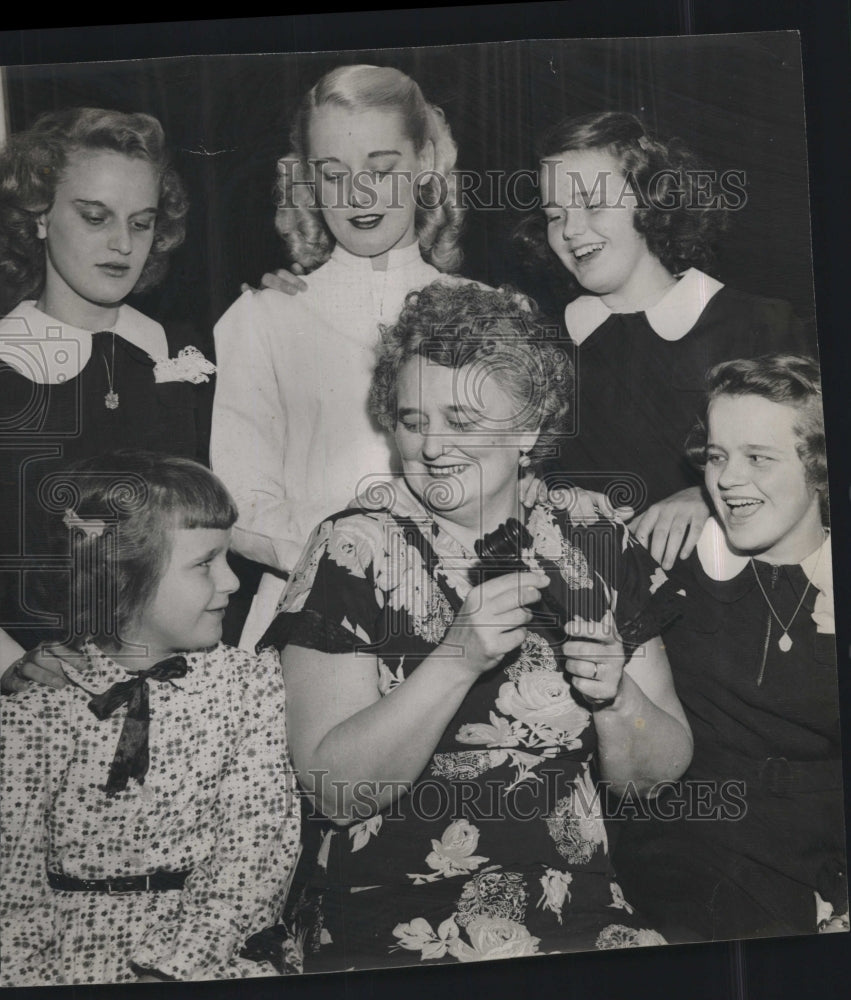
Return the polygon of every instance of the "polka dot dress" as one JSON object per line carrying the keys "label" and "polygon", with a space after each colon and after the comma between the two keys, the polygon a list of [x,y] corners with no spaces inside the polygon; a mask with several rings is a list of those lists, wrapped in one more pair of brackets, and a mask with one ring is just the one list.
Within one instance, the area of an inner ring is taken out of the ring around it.
{"label": "polka dot dress", "polygon": [[[235,978],[275,973],[271,966],[239,959],[236,954],[247,936],[278,918],[298,848],[298,801],[286,748],[283,681],[276,656],[259,657],[222,645],[209,652],[187,654],[189,673],[174,681],[148,682],[150,702],[150,767],[142,784],[131,778],[126,789],[109,798],[103,790],[127,711],[123,707],[102,722],[87,708],[91,696],[132,675],[91,645],[80,667],[67,669],[73,685],[58,691],[34,685],[20,695],[3,699],[0,738],[2,794],[0,877],[0,985],[124,982],[138,978],[134,966],[177,979]],[[46,870],[85,880],[163,871],[192,871],[181,890],[125,893],[53,891],[47,883]]]}

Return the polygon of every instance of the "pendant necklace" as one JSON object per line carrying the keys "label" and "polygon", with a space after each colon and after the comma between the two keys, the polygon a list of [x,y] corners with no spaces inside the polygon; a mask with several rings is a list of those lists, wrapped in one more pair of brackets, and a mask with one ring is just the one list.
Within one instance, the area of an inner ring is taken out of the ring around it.
{"label": "pendant necklace", "polygon": [[103,359],[106,371],[109,389],[104,398],[106,408],[112,410],[118,409],[119,403],[119,395],[114,391],[115,353],[115,334],[113,330],[112,335],[112,343],[111,366],[107,363],[106,357],[104,354]]}
{"label": "pendant necklace", "polygon": [[[787,653],[792,647],[793,643],[788,633],[803,604],[812,582],[808,576],[806,586],[795,610],[788,622],[785,626],[774,608],[759,577],[753,557],[750,557],[750,563],[760,590],[772,615],[782,630],[777,644],[782,653]],[[824,546],[823,543],[813,569],[813,576],[815,576],[821,557]]]}

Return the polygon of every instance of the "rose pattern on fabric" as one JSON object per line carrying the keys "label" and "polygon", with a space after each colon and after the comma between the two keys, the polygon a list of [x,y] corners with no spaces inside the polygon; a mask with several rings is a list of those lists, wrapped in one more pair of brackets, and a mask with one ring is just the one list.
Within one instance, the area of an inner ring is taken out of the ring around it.
{"label": "rose pattern on fabric", "polygon": [[478,917],[485,917],[507,919],[514,922],[524,920],[528,895],[522,874],[508,871],[492,871],[478,874],[464,885],[458,903],[457,921],[460,926],[465,927]]}
{"label": "rose pattern on fabric", "polygon": [[660,567],[656,567],[650,578],[649,594],[654,594],[668,581],[668,577],[664,570]]}
{"label": "rose pattern on fabric", "polygon": [[571,590],[589,589],[593,587],[593,580],[590,573],[587,558],[579,547],[571,545],[567,540],[563,538],[561,554],[557,562],[561,575]]}
{"label": "rose pattern on fabric", "polygon": [[[400,822],[386,822],[377,835],[365,823],[347,838],[337,829],[325,877],[316,878],[315,899],[329,910],[335,944],[308,955],[310,972],[350,967],[354,943],[344,943],[338,909],[354,927],[398,953],[395,961],[465,961],[593,947],[600,931],[618,917],[625,925],[641,923],[618,903],[601,812],[589,768],[597,743],[591,714],[574,697],[562,671],[559,647],[531,628],[517,654],[472,687],[424,765],[422,779],[438,782],[451,803],[461,801],[458,783],[466,783],[491,804],[520,787],[510,815],[530,819],[491,825],[477,810],[420,817],[413,794],[400,800]],[[320,644],[340,626],[351,635],[380,628],[388,643],[377,651],[376,686],[383,696],[409,680],[440,639],[474,584],[473,557],[412,502],[399,511],[402,489],[392,511],[345,514],[357,520],[372,517],[379,526],[362,531],[372,539],[371,561],[364,561],[354,545],[342,546],[337,558],[364,572],[353,574],[328,557],[316,578],[313,597],[300,624],[313,636],[314,621],[334,626],[316,635]],[[629,546],[627,532],[619,525],[617,543],[626,540],[627,552],[601,565],[594,562],[598,548],[585,546],[586,529],[567,526],[562,515],[539,509],[531,515],[536,547],[523,554],[526,564],[536,563],[536,550],[548,551],[549,573],[561,557],[580,591],[582,612],[600,628],[613,626],[612,603],[623,580],[625,613],[640,615],[655,568],[642,546]],[[588,590],[575,549],[588,552]],[[332,872],[340,891],[327,887]]]}
{"label": "rose pattern on fabric", "polygon": [[436,753],[432,758],[431,772],[433,776],[450,780],[472,780],[484,774],[494,766],[490,751],[466,751],[458,753]]}
{"label": "rose pattern on fabric", "polygon": [[327,548],[328,557],[338,565],[344,568],[355,578],[366,579],[365,569],[370,564],[376,541],[380,541],[380,531],[371,529],[378,528],[369,518],[358,522],[354,519],[343,519],[336,523],[328,541]]}
{"label": "rose pattern on fabric", "polygon": [[432,839],[432,850],[425,859],[427,865],[433,870],[432,874],[409,874],[415,885],[423,884],[441,878],[449,878],[462,874],[468,874],[487,862],[489,858],[474,854],[480,835],[478,828],[466,820],[462,819],[453,822],[445,829],[440,840]]}
{"label": "rose pattern on fabric", "polygon": [[406,541],[400,529],[388,531],[381,559],[376,563],[375,586],[380,605],[386,600],[393,610],[408,612],[415,633],[429,643],[440,643],[454,618],[454,614],[447,599],[427,570],[419,551]]}
{"label": "rose pattern on fabric", "polygon": [[458,939],[459,931],[453,915],[442,922],[436,933],[426,919],[419,917],[409,922],[399,924],[392,930],[399,943],[391,946],[391,950],[398,948],[421,952],[421,960],[439,959],[451,951],[454,942]]}
{"label": "rose pattern on fabric", "polygon": [[455,737],[457,742],[468,744],[484,745],[490,747],[506,747],[519,746],[526,731],[520,722],[512,723],[491,711],[489,714],[490,724],[482,723],[462,725]]}
{"label": "rose pattern on fabric", "polygon": [[523,782],[529,780],[540,782],[544,779],[534,773],[534,769],[557,756],[557,748],[547,747],[537,754],[530,754],[511,749],[495,749],[488,751],[435,754],[432,767],[432,775],[452,780],[471,780],[490,770],[508,763],[516,769],[514,779],[502,789],[502,794],[506,795]]}
{"label": "rose pattern on fabric", "polygon": [[558,667],[553,649],[544,637],[534,632],[528,632],[523,642],[518,659],[506,669],[506,673],[511,682],[516,682],[522,674],[544,670],[556,672]]}
{"label": "rose pattern on fabric", "polygon": [[610,883],[612,898],[612,902],[608,905],[613,908],[623,909],[631,916],[634,912],[634,908],[626,901],[621,888],[618,883],[614,882]]}
{"label": "rose pattern on fabric", "polygon": [[580,548],[571,544],[562,534],[556,522],[554,510],[550,504],[538,504],[531,512],[526,526],[533,538],[533,549],[534,553],[558,565],[560,574],[571,590],[590,589],[593,585],[593,580],[586,557]]}
{"label": "rose pattern on fabric", "polygon": [[378,661],[379,678],[378,679],[378,690],[382,697],[385,696],[405,681],[404,668],[404,657],[402,657],[396,671],[393,673],[379,656]]}
{"label": "rose pattern on fabric", "polygon": [[554,739],[550,731],[558,731],[557,742],[571,750],[581,745],[580,735],[590,723],[590,713],[575,701],[571,686],[561,674],[545,670],[520,675],[516,682],[507,682],[501,685],[496,702],[497,709],[505,714],[510,715],[529,726],[531,732],[550,743]]}
{"label": "rose pattern on fabric", "polygon": [[600,950],[608,950],[624,948],[655,946],[667,944],[666,939],[656,931],[649,929],[637,929],[620,924],[612,924],[603,929],[598,936],[595,947]]}
{"label": "rose pattern on fabric", "polygon": [[567,872],[561,872],[555,869],[548,868],[540,880],[543,892],[536,906],[550,911],[555,914],[559,924],[562,924],[562,911],[566,902],[570,902],[571,896],[569,887],[573,880],[572,874]]}
{"label": "rose pattern on fabric", "polygon": [[461,962],[466,962],[523,957],[538,954],[539,938],[533,937],[523,925],[505,918],[480,917],[470,922],[466,929],[470,944],[463,941],[453,915],[438,925],[436,933],[425,918],[416,918],[408,923],[399,923],[392,932],[399,942],[390,949],[401,948],[420,952],[422,961],[439,959],[448,954]]}
{"label": "rose pattern on fabric", "polygon": [[376,836],[379,832],[383,824],[383,815],[378,813],[364,821],[354,824],[349,827],[349,837],[352,842],[351,850],[354,852],[361,850],[368,843],[372,836]]}
{"label": "rose pattern on fabric", "polygon": [[450,947],[450,953],[461,962],[467,962],[527,957],[538,953],[539,938],[532,936],[526,927],[512,920],[498,918],[478,918],[470,923],[466,929],[471,942],[469,946],[459,938],[454,939]]}
{"label": "rose pattern on fabric", "polygon": [[588,862],[600,848],[607,851],[607,840],[598,791],[594,786],[586,765],[582,775],[576,777],[571,793],[558,800],[552,814],[545,818],[548,831],[555,843],[559,854],[572,864],[583,864]]}
{"label": "rose pattern on fabric", "polygon": [[318,525],[310,539],[285,588],[278,605],[277,612],[296,613],[302,609],[312,589],[320,562],[333,529],[333,522],[325,521]]}
{"label": "rose pattern on fabric", "polygon": [[556,561],[562,556],[562,534],[555,520],[552,507],[547,503],[536,505],[529,514],[527,528],[533,539],[533,548],[534,552],[552,561]]}

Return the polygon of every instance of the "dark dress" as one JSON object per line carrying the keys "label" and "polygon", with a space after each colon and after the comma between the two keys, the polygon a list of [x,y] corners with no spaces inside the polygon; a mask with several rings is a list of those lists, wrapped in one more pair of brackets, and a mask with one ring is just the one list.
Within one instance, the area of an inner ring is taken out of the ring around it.
{"label": "dark dress", "polygon": [[[634,913],[615,882],[595,781],[596,734],[592,716],[563,675],[560,645],[553,649],[541,633],[531,630],[520,650],[474,683],[413,787],[384,811],[343,829],[324,824],[318,859],[306,847],[295,924],[289,927],[290,968],[299,968],[303,942],[305,972],[484,959],[663,943]],[[313,535],[285,593],[280,611],[261,644],[283,648],[288,642],[334,654],[362,650],[378,658],[378,687],[383,697],[405,681],[440,642],[470,589],[471,557],[445,530],[441,530],[401,485],[390,510],[348,510],[324,521]],[[616,622],[639,643],[655,633],[676,599],[663,571],[618,523],[605,521],[585,528],[566,527],[563,513],[538,505],[529,516],[535,556],[551,573],[551,588],[560,590],[570,616],[600,622],[617,593]]]}
{"label": "dark dress", "polygon": [[[34,570],[53,544],[47,524],[73,505],[73,496],[52,478],[73,461],[121,448],[141,448],[198,459],[203,440],[204,385],[197,386],[185,381],[154,383],[154,362],[147,353],[120,336],[114,336],[114,370],[112,333],[93,333],[91,358],[79,373],[56,385],[35,384],[4,361],[0,361],[0,507],[3,511],[0,540],[0,625],[27,649],[44,639],[60,641],[65,633],[37,611],[46,576]],[[191,331],[181,328],[168,332],[171,357],[186,345]],[[108,371],[119,397],[119,407],[110,410],[104,403],[109,387]],[[31,320],[50,319],[40,314]]]}
{"label": "dark dress", "polygon": [[777,644],[782,632],[773,618],[749,564],[730,580],[716,581],[707,576],[695,552],[686,563],[690,582],[684,614],[664,635],[678,693],[694,733],[694,758],[681,786],[655,805],[654,818],[629,821],[619,836],[615,858],[624,887],[638,905],[674,937],[710,939],[812,933],[817,930],[816,891],[840,915],[848,912],[835,635],[817,629],[817,594],[800,565],[772,566],[756,560],[753,565],[780,619],[788,623],[803,595],[803,602],[788,632],[792,645],[785,653]]}
{"label": "dark dress", "polygon": [[[703,408],[706,371],[719,362],[771,353],[817,354],[815,336],[797,319],[788,303],[749,294],[724,286],[711,297],[694,324],[680,339],[665,339],[652,328],[646,313],[609,313],[602,307],[599,317],[609,316],[578,345],[569,345],[576,367],[576,397],[571,435],[559,444],[559,453],[548,465],[548,481],[554,485],[564,481],[588,489],[606,491],[616,503],[628,504],[640,510],[680,490],[700,484],[701,478],[685,458],[685,440]],[[695,286],[695,297],[700,295],[696,277],[701,272],[689,271],[681,280]],[[568,334],[571,326],[569,306],[567,312]]]}

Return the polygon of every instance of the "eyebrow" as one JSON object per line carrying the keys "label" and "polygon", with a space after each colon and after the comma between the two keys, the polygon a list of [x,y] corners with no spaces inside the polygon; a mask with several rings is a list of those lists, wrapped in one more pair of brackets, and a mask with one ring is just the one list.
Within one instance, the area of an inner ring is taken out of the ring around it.
{"label": "eyebrow", "polygon": [[[784,449],[766,444],[758,443],[744,443],[740,445],[734,446],[742,450],[752,449],[771,452],[779,454],[783,453]],[[707,442],[707,448],[715,448],[724,451],[728,450],[721,445],[709,439]]]}
{"label": "eyebrow", "polygon": [[[101,201],[78,198],[74,200],[74,204],[101,208],[112,213],[112,209]],[[138,210],[137,212],[131,213],[131,217],[142,214],[151,213],[157,214],[158,208],[155,206]]]}
{"label": "eyebrow", "polygon": [[[367,153],[367,159],[379,158],[389,156],[400,156],[403,154],[398,150],[391,149],[389,150],[378,150]],[[337,156],[319,157],[317,161],[320,165],[326,163],[343,163]]]}
{"label": "eyebrow", "polygon": [[192,558],[192,562],[196,563],[206,561],[215,557],[221,551],[221,547],[217,546],[204,553]]}
{"label": "eyebrow", "polygon": [[454,404],[446,407],[447,411],[452,413],[475,417],[479,417],[484,415],[485,411],[469,406],[465,406]]}

